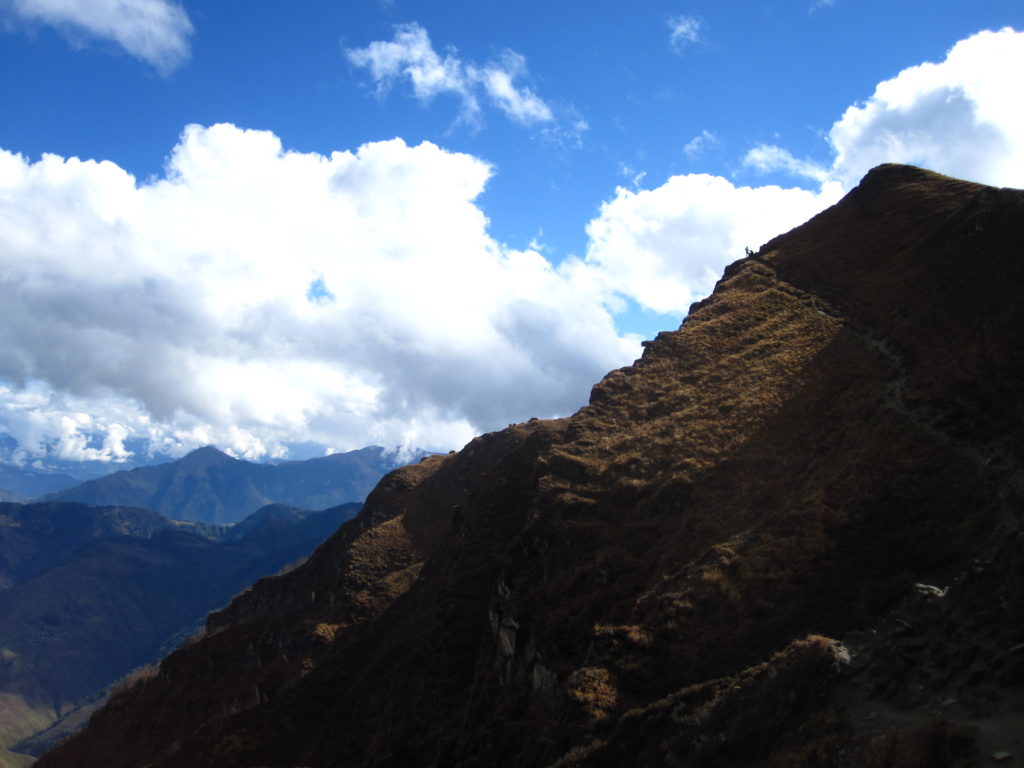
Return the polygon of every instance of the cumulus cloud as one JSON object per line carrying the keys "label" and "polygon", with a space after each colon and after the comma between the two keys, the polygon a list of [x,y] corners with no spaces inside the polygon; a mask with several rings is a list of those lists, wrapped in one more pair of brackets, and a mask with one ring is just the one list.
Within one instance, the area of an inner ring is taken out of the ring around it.
{"label": "cumulus cloud", "polygon": [[[14,449],[5,453],[3,460],[19,464],[30,463],[32,459],[42,456],[64,461],[84,461],[123,462],[132,455],[124,443],[132,433],[148,436],[148,421],[138,408],[124,402],[109,402],[96,409],[97,403],[56,392],[44,382],[34,381],[19,388],[0,383],[0,425],[16,442]],[[129,429],[121,421],[131,424]]]}
{"label": "cumulus cloud", "polygon": [[461,100],[461,120],[474,124],[479,121],[481,97],[486,97],[490,104],[505,114],[509,119],[526,126],[551,124],[556,120],[552,108],[530,88],[516,83],[528,76],[525,57],[515,51],[505,51],[498,60],[482,65],[462,61],[453,48],[441,55],[434,48],[425,29],[417,23],[397,25],[392,41],[374,41],[364,48],[346,50],[346,56],[353,65],[368,70],[380,93],[387,93],[398,81],[408,80],[415,97],[426,103],[441,94],[450,94]]}
{"label": "cumulus cloud", "polygon": [[[855,185],[871,167],[887,162],[916,164],[947,174],[993,185],[1024,186],[1024,101],[1020,100],[1019,72],[1024,71],[1024,34],[1008,29],[982,32],[956,44],[941,63],[926,63],[907,69],[879,84],[867,101],[850,106],[828,132],[829,161],[800,160],[784,147],[758,144],[743,159],[743,167],[760,172],[784,172],[810,183],[810,190],[772,186],[738,186],[726,178],[695,174],[674,176],[658,188],[636,191],[619,188],[588,227],[590,239],[586,262],[609,286],[654,312],[682,314],[692,299],[707,295],[726,264],[827,207]],[[695,152],[703,147],[704,132],[687,145]]]}
{"label": "cumulus cloud", "polygon": [[113,42],[130,54],[150,64],[164,74],[171,72],[190,57],[189,39],[193,31],[191,20],[179,4],[165,0],[64,0],[8,0],[7,6],[14,15],[24,21],[47,24],[57,29],[76,44],[89,39]]}
{"label": "cumulus cloud", "polygon": [[1024,185],[1024,101],[1020,97],[1020,72],[1024,70],[1024,34],[1008,28],[998,31],[984,31],[956,44],[941,63],[926,63],[901,71],[897,76],[878,85],[873,95],[864,103],[851,106],[829,131],[829,141],[835,153],[831,175],[849,186],[878,163],[894,161],[921,165],[951,175],[995,185]]}
{"label": "cumulus cloud", "polygon": [[676,175],[656,189],[635,191],[619,187],[614,198],[603,204],[599,216],[587,226],[590,243],[586,261],[616,290],[630,297],[646,308],[662,314],[685,315],[691,301],[709,294],[725,265],[742,256],[746,247],[755,249],[774,236],[797,225],[836,200],[841,192],[834,186],[819,193],[773,186],[739,187],[721,177],[702,174]]}
{"label": "cumulus cloud", "polygon": [[519,419],[568,413],[584,403],[590,386],[607,370],[635,358],[638,341],[620,336],[607,309],[605,288],[575,259],[555,267],[535,250],[510,250],[488,236],[486,218],[475,202],[492,173],[486,162],[425,143],[413,148],[396,139],[326,156],[284,151],[276,135],[224,125],[187,128],[169,159],[165,178],[141,184],[115,164],[46,155],[36,163],[0,150],[0,376],[5,428],[23,444],[68,455],[120,457],[127,434],[146,437],[172,454],[212,441],[248,456],[271,455],[287,441],[312,440],[339,448],[417,440],[438,447],[458,446],[474,434]]}
{"label": "cumulus cloud", "polygon": [[831,164],[799,160],[782,147],[761,144],[747,153],[744,164],[762,171],[782,170],[821,182],[837,181],[849,189],[871,168],[887,161],[919,165],[953,176],[994,185],[1024,185],[1024,102],[1019,97],[1019,72],[1024,70],[1024,34],[1008,28],[998,31],[983,31],[955,44],[941,63],[928,62],[908,68],[880,84],[865,102],[851,105],[827,133],[832,156]]}
{"label": "cumulus cloud", "polygon": [[680,52],[689,45],[697,43],[700,39],[701,21],[695,17],[683,15],[677,15],[670,18],[667,23],[669,28],[670,44],[674,51]]}

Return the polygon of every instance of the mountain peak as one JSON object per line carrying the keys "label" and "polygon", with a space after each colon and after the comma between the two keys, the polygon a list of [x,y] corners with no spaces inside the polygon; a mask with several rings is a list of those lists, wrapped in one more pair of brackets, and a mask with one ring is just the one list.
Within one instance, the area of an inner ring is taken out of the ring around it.
{"label": "mountain peak", "polygon": [[186,455],[179,460],[181,464],[191,467],[227,463],[239,461],[212,445],[208,445],[203,447],[196,449]]}
{"label": "mountain peak", "polygon": [[353,501],[362,501],[381,477],[396,466],[395,458],[370,449],[329,457],[276,464],[259,464],[234,458],[212,446],[204,446],[173,462],[115,473],[51,495],[50,499],[104,505],[138,506],[154,510],[174,519],[220,524],[235,523],[269,503],[278,502],[305,509],[322,510]]}

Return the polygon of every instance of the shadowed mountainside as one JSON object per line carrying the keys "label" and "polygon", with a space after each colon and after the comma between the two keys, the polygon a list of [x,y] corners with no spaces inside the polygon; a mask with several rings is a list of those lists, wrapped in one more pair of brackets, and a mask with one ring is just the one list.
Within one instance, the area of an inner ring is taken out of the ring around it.
{"label": "shadowed mountainside", "polygon": [[84,731],[39,761],[39,768],[66,766],[736,766],[947,766],[980,764],[1000,750],[1020,755],[1024,694],[1024,463],[1024,258],[1024,191],[991,189],[902,166],[881,166],[836,206],[728,268],[712,296],[696,305],[679,331],[660,333],[634,365],[613,372],[593,388],[590,403],[569,419],[523,423],[476,439],[457,454],[426,459],[385,476],[360,512],[295,572],[262,581],[208,621],[206,638],[166,658],[156,675],[111,700]]}
{"label": "shadowed mountainside", "polygon": [[[225,528],[173,521],[148,510],[52,502],[30,505],[0,504],[0,714],[0,746],[24,752],[53,741],[38,734],[101,696],[107,686],[136,667],[153,662],[197,629],[202,618],[257,579],[305,556],[359,510],[360,504],[349,504],[312,514],[280,505],[266,507],[235,526]],[[18,744],[30,736],[34,742]]]}
{"label": "shadowed mountainside", "polygon": [[114,505],[140,507],[153,510],[174,519],[219,524],[235,523],[267,504],[278,503],[304,509],[324,509],[348,502],[362,501],[382,476],[398,465],[397,457],[376,446],[315,459],[274,464],[258,464],[234,458],[208,445],[174,462],[115,473],[47,496],[47,500],[80,502],[97,505]]}
{"label": "shadowed mountainside", "polygon": [[47,502],[32,504],[0,503],[0,591],[25,582],[55,566],[88,541],[119,536],[148,538],[160,531],[178,527],[191,528],[145,509],[117,507],[95,507],[74,503]]}

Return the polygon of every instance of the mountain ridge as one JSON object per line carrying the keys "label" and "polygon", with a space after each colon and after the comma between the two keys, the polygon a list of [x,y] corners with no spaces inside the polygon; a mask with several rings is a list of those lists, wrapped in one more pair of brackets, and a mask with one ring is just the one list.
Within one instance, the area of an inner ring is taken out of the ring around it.
{"label": "mountain ridge", "polygon": [[1024,309],[1015,295],[1023,281],[1024,191],[987,188],[902,165],[874,169],[843,201],[728,268],[711,296],[696,304],[678,331],[659,333],[633,365],[611,372],[594,387],[589,404],[567,419],[529,422],[476,438],[457,454],[435,456],[388,474],[371,493],[361,513],[287,576],[263,580],[207,620],[207,637],[165,659],[158,674],[111,701],[76,738],[43,757],[38,766],[389,766],[849,765],[971,765],[991,752],[1016,749],[1011,725],[1024,716],[1024,535],[1024,407]]}
{"label": "mountain ridge", "polygon": [[271,465],[254,463],[234,458],[211,445],[195,450],[175,462],[117,472],[46,496],[44,500],[81,502],[92,504],[143,507],[175,519],[216,524],[233,524],[267,504],[280,503],[303,509],[324,509],[348,502],[362,501],[380,477],[399,464],[395,456],[382,448],[374,446],[319,458]]}

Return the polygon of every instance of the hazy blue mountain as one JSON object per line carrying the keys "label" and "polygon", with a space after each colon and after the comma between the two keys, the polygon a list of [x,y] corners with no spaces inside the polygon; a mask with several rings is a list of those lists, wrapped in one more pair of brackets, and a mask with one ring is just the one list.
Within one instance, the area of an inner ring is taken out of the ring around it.
{"label": "hazy blue mountain", "polygon": [[323,509],[347,502],[362,501],[383,475],[398,465],[394,454],[378,446],[309,460],[271,464],[258,464],[233,458],[209,445],[173,462],[114,473],[50,495],[49,500],[148,508],[175,519],[220,524],[236,523],[267,504],[278,503],[304,509]]}
{"label": "hazy blue mountain", "polygon": [[0,503],[0,591],[22,583],[53,567],[76,551],[87,542],[97,539],[124,536],[147,538],[160,531],[175,527],[175,522],[159,514],[140,508],[105,507],[99,508],[77,503],[44,502],[33,504]]}
{"label": "hazy blue mountain", "polygon": [[7,501],[27,500],[66,489],[78,484],[82,481],[66,474],[0,463],[0,500]]}

